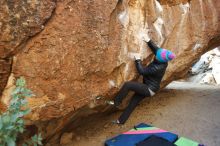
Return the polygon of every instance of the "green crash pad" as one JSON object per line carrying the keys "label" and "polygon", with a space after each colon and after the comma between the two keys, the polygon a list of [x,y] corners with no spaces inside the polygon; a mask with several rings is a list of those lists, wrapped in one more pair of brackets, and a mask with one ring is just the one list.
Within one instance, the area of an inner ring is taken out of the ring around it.
{"label": "green crash pad", "polygon": [[183,137],[181,137],[174,143],[178,146],[199,146],[199,143]]}

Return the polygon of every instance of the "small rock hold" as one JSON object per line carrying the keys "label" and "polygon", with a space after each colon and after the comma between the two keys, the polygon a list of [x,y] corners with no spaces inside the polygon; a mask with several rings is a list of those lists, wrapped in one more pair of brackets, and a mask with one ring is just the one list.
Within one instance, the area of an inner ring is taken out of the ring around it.
{"label": "small rock hold", "polygon": [[28,26],[28,23],[26,22],[21,23],[25,26]]}
{"label": "small rock hold", "polygon": [[80,141],[81,137],[80,139],[80,136],[77,136],[76,139],[78,141]]}
{"label": "small rock hold", "polygon": [[68,144],[72,142],[73,133],[65,133],[61,136],[60,143],[62,145]]}
{"label": "small rock hold", "polygon": [[104,125],[104,127],[105,129],[109,127],[109,124],[108,123]]}

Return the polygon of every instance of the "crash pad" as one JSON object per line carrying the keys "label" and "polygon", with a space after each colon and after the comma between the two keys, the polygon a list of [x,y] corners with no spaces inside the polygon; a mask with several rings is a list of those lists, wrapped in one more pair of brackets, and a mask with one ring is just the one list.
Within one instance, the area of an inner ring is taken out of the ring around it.
{"label": "crash pad", "polygon": [[143,123],[140,124],[134,127],[134,128],[124,133],[114,137],[110,139],[105,142],[105,146],[134,146],[138,143],[151,136],[154,135],[158,137],[160,137],[169,141],[173,143],[178,139],[178,136],[175,134],[159,128]]}
{"label": "crash pad", "polygon": [[178,146],[203,146],[201,145],[197,142],[191,140],[184,137],[181,137],[174,143]]}

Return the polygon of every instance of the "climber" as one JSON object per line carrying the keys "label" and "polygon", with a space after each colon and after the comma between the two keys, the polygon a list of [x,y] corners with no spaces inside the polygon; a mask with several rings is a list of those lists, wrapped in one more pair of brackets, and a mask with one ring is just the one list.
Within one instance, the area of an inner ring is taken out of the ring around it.
{"label": "climber", "polygon": [[147,67],[143,67],[141,63],[141,60],[135,58],[135,63],[138,73],[143,76],[143,83],[133,82],[134,81],[129,81],[125,83],[124,84],[116,96],[114,100],[115,101],[107,101],[107,104],[113,105],[117,108],[121,103],[124,97],[126,97],[129,91],[134,91],[134,94],[130,101],[128,105],[118,120],[113,121],[113,123],[118,124],[124,124],[127,120],[132,112],[138,104],[141,101],[146,97],[153,96],[160,88],[160,84],[165,72],[168,65],[168,61],[169,61],[175,58],[175,56],[171,51],[164,49],[160,48],[156,45],[150,39],[148,35],[143,36],[143,41],[147,43],[149,47],[152,51],[156,57],[154,59]]}

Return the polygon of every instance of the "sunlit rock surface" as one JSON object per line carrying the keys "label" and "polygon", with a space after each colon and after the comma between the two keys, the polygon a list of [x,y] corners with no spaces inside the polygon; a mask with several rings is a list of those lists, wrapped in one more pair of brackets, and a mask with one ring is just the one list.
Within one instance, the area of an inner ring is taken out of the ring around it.
{"label": "sunlit rock surface", "polygon": [[191,70],[190,73],[190,77],[186,80],[191,82],[198,83],[207,84],[220,85],[220,49],[218,48],[216,48],[208,52],[201,56],[201,57],[198,62],[197,62],[193,65]]}

